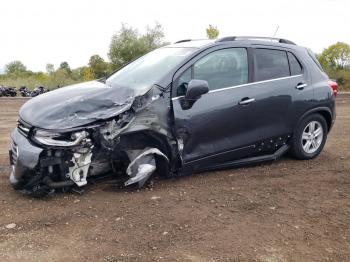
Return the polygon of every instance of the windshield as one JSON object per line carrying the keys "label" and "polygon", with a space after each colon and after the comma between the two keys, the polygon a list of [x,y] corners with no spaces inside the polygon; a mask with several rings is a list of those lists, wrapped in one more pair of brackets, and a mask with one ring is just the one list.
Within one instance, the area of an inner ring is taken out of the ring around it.
{"label": "windshield", "polygon": [[106,84],[110,86],[126,87],[134,89],[142,89],[153,85],[168,73],[176,66],[188,56],[196,50],[193,48],[168,48],[164,47],[164,48],[157,49],[143,56],[131,63],[126,66],[115,73],[107,79]]}

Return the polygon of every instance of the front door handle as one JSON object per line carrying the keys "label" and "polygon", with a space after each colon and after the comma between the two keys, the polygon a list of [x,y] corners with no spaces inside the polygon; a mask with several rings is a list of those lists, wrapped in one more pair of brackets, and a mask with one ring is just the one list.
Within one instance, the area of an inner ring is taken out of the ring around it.
{"label": "front door handle", "polygon": [[239,105],[247,105],[253,102],[255,102],[255,98],[243,98],[239,103]]}
{"label": "front door handle", "polygon": [[299,90],[301,90],[305,88],[306,86],[307,88],[307,84],[303,83],[300,83],[296,85],[298,86],[294,87]]}

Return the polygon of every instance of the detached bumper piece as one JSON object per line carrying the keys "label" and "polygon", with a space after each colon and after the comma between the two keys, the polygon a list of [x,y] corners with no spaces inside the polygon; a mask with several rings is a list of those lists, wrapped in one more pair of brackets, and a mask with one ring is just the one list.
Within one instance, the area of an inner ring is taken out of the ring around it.
{"label": "detached bumper piece", "polygon": [[141,188],[150,177],[156,169],[156,162],[155,155],[159,156],[168,162],[170,162],[166,155],[164,155],[161,151],[156,148],[147,148],[144,150],[133,150],[127,151],[128,156],[131,161],[126,171],[126,172],[131,178],[125,182],[125,186],[132,185],[130,184],[138,183],[139,188],[140,186]]}

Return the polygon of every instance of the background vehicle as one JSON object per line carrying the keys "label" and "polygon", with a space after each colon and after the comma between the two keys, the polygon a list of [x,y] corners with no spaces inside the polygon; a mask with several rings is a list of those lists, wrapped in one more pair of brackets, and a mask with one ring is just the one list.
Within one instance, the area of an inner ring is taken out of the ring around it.
{"label": "background vehicle", "polygon": [[336,83],[330,81],[310,50],[296,45],[289,40],[253,37],[227,37],[216,41],[209,40],[199,41],[185,40],[156,50],[140,58],[121,69],[105,80],[94,81],[60,89],[29,101],[21,108],[18,127],[13,132],[10,153],[13,170],[10,180],[15,188],[33,192],[45,193],[53,189],[85,185],[88,177],[110,172],[126,177],[125,186],[136,183],[141,187],[155,171],[163,175],[172,176],[264,161],[275,160],[290,149],[293,155],[300,159],[312,159],[322,151],[327,135],[335,120],[335,99],[337,88]]}
{"label": "background vehicle", "polygon": [[46,87],[40,86],[36,88],[32,91],[30,90],[25,86],[21,86],[19,90],[21,94],[22,97],[34,97],[47,92],[49,91],[45,88]]}
{"label": "background vehicle", "polygon": [[6,87],[2,86],[1,88],[0,86],[0,97],[2,96],[13,97],[17,95],[17,91],[16,88],[12,87]]}
{"label": "background vehicle", "polygon": [[31,93],[31,91],[25,86],[21,86],[19,89],[19,91],[22,97],[30,97]]}
{"label": "background vehicle", "polygon": [[42,86],[40,86],[36,88],[31,92],[31,97],[34,97],[47,92],[48,90]]}

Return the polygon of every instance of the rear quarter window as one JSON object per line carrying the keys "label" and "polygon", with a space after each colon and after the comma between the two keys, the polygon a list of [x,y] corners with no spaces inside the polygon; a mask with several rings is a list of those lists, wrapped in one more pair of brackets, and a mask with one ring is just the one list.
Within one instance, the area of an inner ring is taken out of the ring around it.
{"label": "rear quarter window", "polygon": [[299,61],[298,60],[292,53],[288,52],[288,58],[290,67],[290,71],[291,75],[297,75],[302,74],[302,67]]}
{"label": "rear quarter window", "polygon": [[321,65],[317,59],[314,53],[309,49],[307,49],[307,52],[310,57],[319,69],[323,72],[324,72],[324,71]]}

